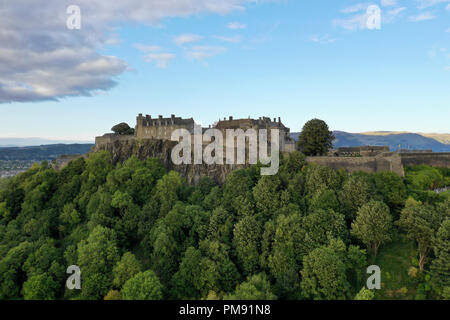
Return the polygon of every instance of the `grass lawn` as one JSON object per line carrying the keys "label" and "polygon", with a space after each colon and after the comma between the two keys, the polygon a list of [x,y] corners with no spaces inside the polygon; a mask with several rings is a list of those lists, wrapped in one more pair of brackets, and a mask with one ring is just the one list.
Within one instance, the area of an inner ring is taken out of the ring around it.
{"label": "grass lawn", "polygon": [[417,282],[407,274],[411,267],[418,267],[412,264],[417,254],[415,248],[414,242],[405,238],[403,235],[398,235],[394,241],[380,248],[378,255],[373,263],[381,268],[381,289],[375,291],[375,298],[378,299],[403,300],[414,299],[416,292]]}

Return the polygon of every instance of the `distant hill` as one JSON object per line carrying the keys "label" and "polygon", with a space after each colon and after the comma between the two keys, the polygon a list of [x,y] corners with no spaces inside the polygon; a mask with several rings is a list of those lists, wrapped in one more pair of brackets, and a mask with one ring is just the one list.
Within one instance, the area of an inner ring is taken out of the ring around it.
{"label": "distant hill", "polygon": [[[419,150],[430,149],[434,152],[450,152],[450,144],[443,143],[431,137],[424,136],[425,134],[390,132],[351,133],[339,131],[333,131],[336,138],[334,142],[334,148],[369,145],[376,146],[389,146],[392,151],[394,151],[400,148],[403,149]],[[292,133],[291,136],[297,141],[299,133]]]}
{"label": "distant hill", "polygon": [[[450,144],[450,134],[440,133],[416,133],[422,136],[436,140],[444,144]],[[411,132],[406,132],[386,131],[377,131],[373,132],[364,132],[360,134],[369,135],[387,135],[404,134],[409,133]]]}
{"label": "distant hill", "polygon": [[44,145],[65,144],[88,144],[92,141],[87,141],[65,140],[53,140],[41,138],[35,138],[0,138],[0,147],[15,147],[38,146]]}
{"label": "distant hill", "polygon": [[71,155],[84,154],[90,151],[93,145],[94,144],[53,144],[51,145],[32,146],[26,147],[0,147],[0,160],[29,160],[38,161],[49,160],[53,160],[63,155]]}

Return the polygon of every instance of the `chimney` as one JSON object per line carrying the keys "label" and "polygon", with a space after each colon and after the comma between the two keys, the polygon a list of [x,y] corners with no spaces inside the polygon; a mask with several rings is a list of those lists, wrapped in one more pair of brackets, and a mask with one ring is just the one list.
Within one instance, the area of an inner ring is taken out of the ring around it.
{"label": "chimney", "polygon": [[159,115],[159,119],[162,119],[164,117],[161,115]]}
{"label": "chimney", "polygon": [[281,123],[281,117],[278,117],[278,122]]}
{"label": "chimney", "polygon": [[273,122],[276,122],[276,118],[274,118]]}
{"label": "chimney", "polygon": [[232,121],[233,119],[232,115],[231,117],[230,115],[229,120]]}

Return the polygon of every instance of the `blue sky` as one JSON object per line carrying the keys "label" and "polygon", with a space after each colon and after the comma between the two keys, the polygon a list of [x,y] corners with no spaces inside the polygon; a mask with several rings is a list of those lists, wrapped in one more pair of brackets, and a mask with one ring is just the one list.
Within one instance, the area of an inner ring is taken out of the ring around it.
{"label": "blue sky", "polygon": [[[47,47],[43,48],[40,39],[28,54],[37,62],[8,68],[14,80],[30,92],[26,97],[7,90],[8,81],[0,77],[0,137],[39,137],[78,140],[89,140],[108,131],[114,124],[124,121],[134,127],[136,114],[194,117],[199,124],[208,125],[224,117],[279,117],[293,131],[299,131],[306,121],[316,117],[325,120],[333,130],[356,132],[381,130],[448,133],[450,114],[450,0],[387,0],[362,3],[357,1],[261,1],[229,0],[230,8],[208,6],[208,0],[191,0],[192,8],[188,11],[160,9],[157,17],[124,10],[125,18],[109,12],[107,19],[90,7],[83,9],[88,2],[80,1],[82,30],[54,30],[54,23],[45,24],[41,34],[57,34]],[[50,60],[40,60],[43,55],[57,52],[59,46],[80,52],[76,63],[66,58],[63,68]],[[381,8],[381,30],[368,30],[365,24],[366,10],[371,3]],[[45,83],[30,76],[56,70],[62,68]],[[59,41],[61,33],[75,38],[79,47]],[[12,49],[0,44],[0,72],[7,64],[1,50]],[[42,14],[61,8],[41,3]],[[28,39],[36,40],[40,31],[30,31]],[[76,79],[82,79],[70,88],[61,86]],[[23,55],[19,40],[14,48]],[[83,70],[82,77],[72,70]],[[80,66],[94,66],[88,71]],[[16,6],[11,12],[22,12]],[[136,7],[137,0],[128,3]],[[16,72],[21,67],[25,72]]]}

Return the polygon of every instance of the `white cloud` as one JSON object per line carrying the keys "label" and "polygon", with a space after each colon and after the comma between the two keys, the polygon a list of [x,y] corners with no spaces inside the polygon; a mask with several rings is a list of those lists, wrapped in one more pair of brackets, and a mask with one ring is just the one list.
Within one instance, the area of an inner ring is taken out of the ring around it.
{"label": "white cloud", "polygon": [[230,37],[222,36],[214,36],[214,38],[215,38],[222,41],[232,43],[240,43],[242,40],[241,36],[234,36]]}
{"label": "white cloud", "polygon": [[144,57],[144,60],[148,62],[156,62],[156,66],[159,68],[166,68],[171,60],[175,58],[175,54],[169,53],[150,53]]}
{"label": "white cloud", "polygon": [[336,26],[341,27],[347,30],[367,29],[367,14],[358,14],[346,19],[335,19],[331,22]]}
{"label": "white cloud", "polygon": [[412,16],[411,15],[408,19],[413,22],[418,22],[422,21],[431,20],[435,18],[435,16],[430,12],[424,12],[418,15]]}
{"label": "white cloud", "polygon": [[438,5],[439,4],[446,3],[450,2],[450,0],[416,0],[417,3],[418,1],[418,8],[421,9],[422,9]]}
{"label": "white cloud", "polygon": [[323,44],[332,43],[333,43],[337,40],[335,38],[331,38],[330,35],[326,34],[327,35],[313,35],[310,39],[310,41]]}
{"label": "white cloud", "polygon": [[154,45],[149,45],[138,43],[137,43],[133,45],[135,48],[143,52],[150,52],[161,51],[162,48],[160,46]]}
{"label": "white cloud", "polygon": [[397,5],[397,0],[382,0],[381,3],[382,6],[393,6]]}
{"label": "white cloud", "polygon": [[445,9],[448,11],[450,11],[450,4],[448,4]]}
{"label": "white cloud", "polygon": [[[121,1],[99,0],[77,0],[76,4],[81,8],[81,30],[69,30],[66,26],[67,15],[66,8],[73,2],[68,0],[46,0],[44,5],[41,1],[17,0],[1,1],[0,38],[0,103],[54,100],[69,96],[92,95],[99,91],[107,91],[117,84],[116,78],[129,68],[126,62],[117,57],[106,56],[98,52],[100,48],[120,41],[114,33],[114,27],[123,23],[139,23],[158,26],[165,17],[183,17],[204,12],[208,13],[225,14],[235,10],[243,10],[246,3],[254,2],[251,0],[135,0]],[[149,51],[148,60],[156,62],[159,67],[164,67],[175,56],[170,53],[153,52]]]}
{"label": "white cloud", "polygon": [[246,29],[247,27],[247,25],[242,23],[236,22],[232,22],[227,25],[227,28],[236,30],[237,29]]}
{"label": "white cloud", "polygon": [[357,3],[357,4],[347,7],[341,10],[342,13],[354,13],[367,10],[367,9],[370,5],[370,3]]}
{"label": "white cloud", "polygon": [[204,38],[203,37],[199,35],[191,34],[185,34],[177,36],[173,39],[174,43],[180,46],[182,45],[200,41]]}
{"label": "white cloud", "polygon": [[188,57],[189,57],[196,60],[204,60],[204,59],[212,57],[227,51],[228,50],[224,47],[218,46],[195,46],[191,48],[191,49],[188,53]]}
{"label": "white cloud", "polygon": [[393,9],[388,11],[388,15],[392,16],[396,16],[402,12],[406,10],[406,8],[404,7],[398,7],[400,8]]}

